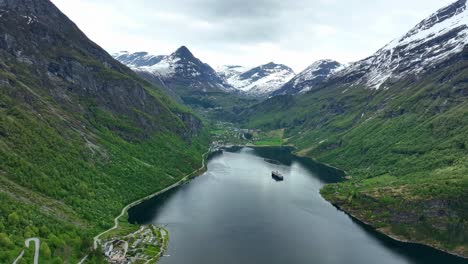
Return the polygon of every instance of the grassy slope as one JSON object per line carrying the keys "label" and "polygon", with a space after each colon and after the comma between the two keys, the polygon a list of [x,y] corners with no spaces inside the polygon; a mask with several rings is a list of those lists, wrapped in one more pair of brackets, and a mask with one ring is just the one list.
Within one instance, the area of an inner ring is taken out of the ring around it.
{"label": "grassy slope", "polygon": [[273,131],[257,133],[255,136],[259,138],[254,143],[254,145],[259,146],[282,146],[283,144],[284,131],[283,129],[279,129],[277,130],[273,130]]}
{"label": "grassy slope", "polygon": [[322,193],[328,200],[388,233],[398,236],[403,239],[422,242],[461,254],[468,255],[468,107],[466,77],[466,62],[461,60],[448,67],[433,71],[421,82],[402,81],[387,90],[371,91],[357,87],[345,90],[340,87],[329,87],[298,97],[285,96],[274,98],[243,114],[247,117],[246,123],[251,127],[262,127],[268,129],[286,128],[286,138],[298,148],[298,153],[340,167],[354,178],[350,181],[325,187]]}

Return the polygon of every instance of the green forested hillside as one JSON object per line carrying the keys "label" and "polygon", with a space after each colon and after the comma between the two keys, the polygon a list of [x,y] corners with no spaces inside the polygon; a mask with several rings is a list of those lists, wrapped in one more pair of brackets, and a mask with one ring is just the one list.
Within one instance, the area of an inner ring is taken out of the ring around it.
{"label": "green forested hillside", "polygon": [[[90,251],[93,236],[112,225],[112,220],[126,204],[172,184],[199,167],[209,140],[203,121],[187,108],[176,103],[159,89],[116,61],[88,38],[48,0],[0,0],[0,263],[12,263],[24,246],[24,238],[37,237],[41,239],[41,263],[75,263]],[[238,117],[243,125],[268,131],[280,131],[288,143],[297,147],[297,153],[344,169],[350,177],[349,181],[326,186],[321,193],[325,198],[382,231],[402,239],[424,243],[468,257],[468,48],[461,53],[427,70],[425,74],[397,81],[385,89],[376,90],[363,87],[332,84],[316,88],[304,95],[275,97],[242,111],[245,106],[255,101],[219,92],[187,92],[178,83],[172,87],[180,100],[205,115],[214,119],[231,120]],[[20,263],[32,263],[33,253],[29,248]],[[90,263],[102,263],[101,254],[90,255]]]}
{"label": "green forested hillside", "polygon": [[345,170],[352,179],[346,182],[325,187],[322,192],[326,198],[342,208],[385,232],[407,240],[418,241],[461,254],[468,255],[468,91],[468,49],[443,64],[436,65],[426,75],[398,81],[387,89],[375,90],[362,87],[332,85],[318,88],[305,95],[276,97],[253,107],[242,114],[243,123],[251,127],[269,129],[285,128],[287,143],[295,145],[298,153],[333,165]]}
{"label": "green forested hillside", "polygon": [[[202,121],[186,108],[175,103],[161,92],[158,88],[141,79],[130,70],[116,61],[98,46],[92,42],[48,0],[7,0],[0,2],[1,15],[0,26],[1,38],[0,45],[0,263],[12,263],[24,245],[24,238],[37,237],[41,239],[41,263],[74,263],[90,251],[93,236],[113,224],[112,220],[126,204],[172,184],[187,174],[200,167],[202,155],[207,149],[208,141]],[[20,263],[32,263],[32,251],[27,251]],[[96,255],[92,260],[100,262]]]}

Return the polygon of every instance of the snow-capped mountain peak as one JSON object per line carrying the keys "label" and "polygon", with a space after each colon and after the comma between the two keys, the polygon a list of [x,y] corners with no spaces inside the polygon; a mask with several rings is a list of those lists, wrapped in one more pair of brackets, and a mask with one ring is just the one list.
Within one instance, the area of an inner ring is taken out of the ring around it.
{"label": "snow-capped mountain peak", "polygon": [[180,58],[184,58],[189,60],[196,59],[190,50],[185,46],[181,46],[172,54],[171,55],[171,56]]}
{"label": "snow-capped mountain peak", "polygon": [[369,57],[359,61],[344,65],[328,60],[317,61],[278,90],[274,95],[286,93],[294,94],[308,91],[318,86],[325,86],[329,83],[354,86],[363,86],[373,89],[386,88],[394,82],[406,77],[418,78],[420,74],[430,69],[439,63],[462,51],[468,43],[468,19],[467,0],[459,0],[448,6],[441,9],[422,21],[401,37],[394,40]]}
{"label": "snow-capped mountain peak", "polygon": [[345,66],[334,60],[327,59],[325,60],[321,60],[317,61],[312,64],[297,76],[294,81],[296,84],[302,81],[309,80],[315,78],[321,77],[322,78],[326,78],[328,77],[335,72],[343,68]]}
{"label": "snow-capped mountain peak", "polygon": [[378,89],[385,85],[386,81],[397,80],[409,75],[416,75],[426,70],[433,65],[461,51],[468,43],[468,21],[467,0],[460,0],[439,10],[417,25],[402,37],[392,41],[369,58],[353,63],[344,70],[339,73],[337,77],[352,76],[348,79],[353,80],[352,85],[364,85],[374,89]]}
{"label": "snow-capped mountain peak", "polygon": [[395,44],[408,44],[417,40],[425,40],[427,41],[456,28],[460,26],[466,26],[468,23],[468,14],[466,11],[466,0],[460,0],[446,7],[441,9],[424,20],[417,25],[405,35],[397,41],[393,41],[384,48],[389,49],[395,46]]}
{"label": "snow-capped mountain peak", "polygon": [[260,66],[249,69],[241,66],[223,66],[218,68],[219,74],[225,78],[230,85],[244,93],[255,96],[267,96],[269,95],[278,89],[285,83],[295,76],[294,70],[285,65],[271,62]]}
{"label": "snow-capped mountain peak", "polygon": [[172,83],[179,83],[185,86],[205,90],[209,88],[228,90],[232,89],[208,64],[204,63],[193,55],[191,51],[186,46],[182,46],[170,55],[151,55],[146,52],[129,53],[125,52],[118,53],[113,55],[116,59],[125,64],[137,72],[141,72],[146,74],[150,74],[164,83],[168,81]]}

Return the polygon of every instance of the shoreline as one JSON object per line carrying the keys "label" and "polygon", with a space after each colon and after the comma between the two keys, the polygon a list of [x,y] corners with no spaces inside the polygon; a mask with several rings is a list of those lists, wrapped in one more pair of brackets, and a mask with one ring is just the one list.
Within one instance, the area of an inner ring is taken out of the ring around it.
{"label": "shoreline", "polygon": [[[292,154],[298,157],[305,158],[309,159],[313,161],[324,165],[328,167],[332,168],[336,170],[342,171],[345,175],[344,179],[348,180],[352,179],[352,176],[351,176],[344,170],[330,164],[323,162],[322,162],[318,160],[313,158],[306,155],[299,154],[297,151],[293,151]],[[294,145],[294,149],[298,150],[297,149]]]}
{"label": "shoreline", "polygon": [[339,210],[343,212],[350,217],[356,221],[370,228],[374,231],[391,239],[398,242],[407,244],[420,245],[428,247],[445,253],[462,259],[468,260],[468,256],[467,256],[441,248],[437,246],[428,244],[426,243],[409,240],[400,238],[395,235],[376,228],[370,223],[364,220],[352,213],[344,209],[340,206],[337,204],[330,201],[329,201],[322,196],[325,200],[331,204]]}
{"label": "shoreline", "polygon": [[242,145],[236,144],[238,145],[232,145],[222,146],[225,147],[240,147],[261,148],[290,148],[291,150],[291,154],[299,158],[309,159],[310,160],[314,162],[325,166],[335,170],[343,172],[344,176],[343,177],[343,181],[352,179],[352,176],[348,175],[346,171],[332,165],[315,159],[307,156],[298,154],[295,150],[298,148],[293,145],[280,145],[282,146],[274,145],[260,145],[260,146],[248,144]]}
{"label": "shoreline", "polygon": [[264,145],[244,144],[245,145],[239,144],[234,144],[232,145],[225,145],[221,147],[240,147],[261,148],[274,148],[272,147],[279,148],[290,148],[292,149],[291,154],[297,157],[309,159],[315,162],[336,170],[341,171],[347,176],[343,179],[348,180],[352,178],[345,178],[350,177],[346,171],[339,168],[328,163],[322,162],[313,158],[309,157],[305,155],[302,155],[297,152],[297,147],[291,144],[281,145]]}
{"label": "shoreline", "polygon": [[[355,220],[365,225],[375,231],[395,241],[402,243],[420,245],[426,246],[431,248],[459,258],[468,260],[468,255],[464,255],[441,248],[437,246],[421,242],[413,241],[400,238],[395,235],[376,228],[370,223],[358,217],[352,213],[344,209],[337,204],[330,201],[326,199],[322,195],[322,198]],[[313,158],[303,155],[301,155],[295,152],[290,152],[296,156],[306,158],[334,169],[344,172],[345,176],[345,180],[349,180],[353,178],[349,175],[346,171],[327,163],[322,162]],[[296,147],[292,145],[293,149],[297,149]]]}
{"label": "shoreline", "polygon": [[[99,238],[103,235],[118,228],[119,224],[118,225],[119,220],[130,208],[139,204],[149,199],[153,198],[181,185],[192,178],[196,173],[200,173],[206,166],[206,156],[213,152],[211,148],[202,155],[202,166],[198,169],[185,176],[177,182],[165,188],[131,203],[123,208],[120,215],[114,218],[114,226],[104,231],[93,238],[94,244],[92,249],[96,250],[98,245],[101,242]],[[467,256],[441,248],[437,246],[421,242],[413,241],[400,238],[395,235],[376,228],[370,223],[364,220],[335,203],[332,202],[322,197],[339,210],[343,212],[356,221],[370,228],[374,231],[388,238],[401,243],[420,245],[428,247],[462,259],[468,260],[468,256]],[[292,154],[298,157],[306,158],[318,163],[322,164],[328,167],[342,171],[347,175],[345,171],[332,165],[318,161],[318,160],[305,156],[299,155],[291,150],[291,154]],[[229,145],[222,146],[222,148],[237,147],[283,147],[296,148],[290,145],[284,146],[264,146],[246,145],[235,144]]]}
{"label": "shoreline", "polygon": [[[426,243],[408,240],[402,239],[393,234],[388,233],[376,228],[370,223],[358,217],[352,213],[344,209],[337,204],[330,201],[326,199],[323,196],[321,197],[331,204],[339,210],[343,212],[355,220],[365,225],[375,231],[395,241],[402,243],[419,245],[426,246],[431,248],[459,258],[468,260],[468,256],[463,255],[456,252],[454,252],[432,245]],[[291,151],[291,154],[302,158],[306,158],[318,163],[322,164],[328,167],[344,172],[345,176],[344,180],[350,180],[350,177],[346,171],[327,163],[321,162],[313,158],[306,156],[297,154],[295,151]],[[298,149],[294,145],[276,146],[258,146],[246,144],[244,145],[235,145],[235,144],[228,147],[253,147],[251,148],[260,147],[289,147],[294,149]]]}
{"label": "shoreline", "polygon": [[141,203],[145,201],[153,198],[168,191],[181,185],[191,178],[191,176],[201,172],[205,169],[206,165],[206,156],[212,151],[210,147],[210,149],[202,155],[202,165],[201,167],[186,175],[175,183],[163,189],[144,197],[133,202],[127,205],[123,208],[118,216],[114,218],[114,226],[104,231],[97,235],[93,239],[93,250],[96,250],[101,242],[100,237],[105,234],[109,232],[118,228],[119,226],[119,219],[127,213],[128,209]]}

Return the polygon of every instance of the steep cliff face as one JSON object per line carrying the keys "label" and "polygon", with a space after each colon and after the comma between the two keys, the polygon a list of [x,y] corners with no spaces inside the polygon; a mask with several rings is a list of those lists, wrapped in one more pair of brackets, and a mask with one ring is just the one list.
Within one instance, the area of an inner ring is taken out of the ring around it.
{"label": "steep cliff face", "polygon": [[[64,15],[49,0],[0,0],[0,158],[0,212],[0,236],[13,242],[0,252],[0,263],[12,263],[26,236],[39,236],[42,242],[49,244],[52,254],[40,258],[46,263],[54,261],[72,263],[79,257],[89,252],[90,238],[104,228],[112,225],[112,219],[125,204],[168,186],[200,166],[201,156],[208,144],[201,120],[185,107],[176,103],[155,86],[140,78],[131,70],[114,59],[97,45],[91,41]],[[8,214],[14,219],[18,218],[22,221],[7,221]]]}
{"label": "steep cliff face", "polygon": [[175,114],[182,115],[185,110],[171,103],[164,103],[167,98],[154,87],[138,78],[132,71],[118,62],[92,42],[71,22],[52,5],[46,1],[7,1],[0,3],[0,7],[5,8],[2,12],[2,22],[1,27],[3,36],[0,41],[1,53],[7,68],[9,62],[20,63],[30,70],[34,69],[35,76],[44,84],[37,88],[45,91],[63,106],[75,111],[88,112],[86,105],[77,105],[70,96],[77,96],[115,113],[127,116],[133,120],[148,134],[158,130],[167,129],[180,134],[189,135],[198,131],[188,131],[186,127],[180,126],[166,126],[159,121],[167,116]]}

